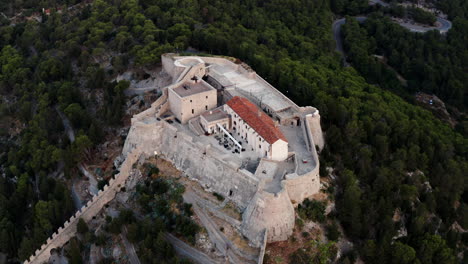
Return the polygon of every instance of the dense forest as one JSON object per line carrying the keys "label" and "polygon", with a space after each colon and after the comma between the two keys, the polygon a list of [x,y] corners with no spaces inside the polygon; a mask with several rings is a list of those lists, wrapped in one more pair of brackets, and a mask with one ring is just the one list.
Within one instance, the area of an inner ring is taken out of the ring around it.
{"label": "dense forest", "polygon": [[[450,105],[464,112],[468,107],[468,77],[465,73],[468,66],[468,59],[466,51],[468,20],[464,19],[454,19],[453,27],[446,36],[441,35],[436,31],[431,31],[425,34],[414,34],[394,23],[388,18],[375,12],[362,26],[356,21],[352,19],[343,28],[345,48],[351,62],[368,81],[379,85],[384,88],[396,91],[405,91],[409,94],[420,91],[436,94]],[[402,84],[397,78],[395,72],[374,56],[379,55],[384,57],[387,64],[407,80],[407,84]]]}
{"label": "dense forest", "polygon": [[[12,258],[24,259],[73,212],[70,195],[64,184],[66,180],[77,176],[75,165],[86,157],[86,150],[96,146],[108,129],[121,124],[123,92],[129,83],[109,83],[112,76],[128,68],[149,67],[159,64],[163,52],[185,51],[189,46],[207,53],[238,57],[300,105],[312,105],[320,109],[327,144],[321,155],[321,176],[327,176],[326,167],[332,167],[337,178],[332,191],[337,207],[334,214],[355,247],[353,252],[341,257],[340,262],[349,263],[359,257],[367,263],[457,263],[456,256],[466,250],[468,235],[460,228],[468,228],[468,195],[466,182],[468,139],[437,119],[429,112],[404,100],[393,92],[402,89],[396,81],[385,87],[379,78],[373,79],[363,68],[376,66],[369,58],[377,48],[384,53],[389,46],[399,49],[400,54],[394,58],[395,68],[403,67],[405,59],[430,71],[440,56],[456,57],[446,71],[432,75],[411,75],[411,89],[430,89],[457,107],[464,108],[466,104],[466,76],[458,71],[466,66],[466,39],[460,39],[461,30],[450,31],[445,44],[436,33],[418,36],[394,28],[384,19],[375,18],[381,25],[372,26],[372,19],[363,27],[350,23],[347,38],[358,30],[363,37],[359,53],[362,58],[362,66],[342,67],[332,37],[331,26],[335,13],[353,15],[363,11],[368,1],[310,0],[240,0],[228,1],[206,0],[97,0],[77,13],[64,11],[42,16],[43,22],[28,21],[11,26],[5,22],[0,28],[0,92],[2,96],[0,122],[1,149],[0,160],[5,177],[0,177],[0,250]],[[73,144],[68,141],[56,109],[64,112],[70,119],[79,135]],[[410,49],[417,43],[434,42],[437,48],[422,49],[423,57]],[[454,29],[467,22],[457,11],[452,11],[459,21],[454,21]],[[396,32],[385,32],[381,38],[370,36],[385,26]],[[401,34],[408,47],[391,38],[392,34]],[[110,58],[112,68],[104,70],[99,63]],[[63,166],[66,178],[57,178],[54,173]],[[102,94],[104,103],[98,105],[96,97],[88,94]]]}

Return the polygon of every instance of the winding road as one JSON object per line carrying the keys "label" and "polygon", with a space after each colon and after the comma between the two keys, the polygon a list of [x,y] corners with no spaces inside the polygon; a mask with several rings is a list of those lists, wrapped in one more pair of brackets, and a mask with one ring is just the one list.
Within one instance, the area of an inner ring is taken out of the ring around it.
{"label": "winding road", "polygon": [[[55,107],[55,108],[58,114],[62,121],[65,131],[68,136],[69,140],[73,143],[75,140],[75,135],[72,125],[71,127],[71,123],[64,113],[60,110],[58,106]],[[96,195],[98,192],[98,186],[97,188],[98,183],[94,175],[87,170],[83,165],[84,164],[79,164],[78,168],[89,180],[89,191],[92,195]],[[75,181],[72,186],[72,196],[75,203],[75,206],[80,206],[76,208],[80,210],[82,202],[79,196],[75,190]]]}
{"label": "winding road", "polygon": [[[438,30],[441,34],[445,34],[451,29],[452,25],[450,21],[440,17],[437,18],[436,26],[429,27],[405,22],[395,21],[396,23],[412,32],[424,33],[433,30]],[[342,18],[334,21],[332,25],[333,34],[336,44],[336,50],[343,55],[343,63],[345,67],[350,66],[346,61],[346,57],[343,46],[343,42],[341,32],[341,27],[346,23],[346,19]],[[388,4],[380,0],[370,0],[370,3],[377,4],[384,6],[388,6]],[[364,22],[368,18],[365,16],[359,16],[354,18],[360,23]]]}
{"label": "winding road", "polygon": [[133,243],[130,243],[127,238],[127,231],[128,233],[126,226],[123,227],[123,231],[120,235],[126,249],[127,255],[128,253],[129,260],[131,264],[140,264],[140,261],[137,254],[135,249]]}
{"label": "winding road", "polygon": [[191,260],[192,261],[199,264],[213,264],[217,263],[210,258],[210,257],[196,249],[192,247],[176,237],[169,233],[165,233],[165,237],[168,242],[172,244],[176,252],[181,256]]}

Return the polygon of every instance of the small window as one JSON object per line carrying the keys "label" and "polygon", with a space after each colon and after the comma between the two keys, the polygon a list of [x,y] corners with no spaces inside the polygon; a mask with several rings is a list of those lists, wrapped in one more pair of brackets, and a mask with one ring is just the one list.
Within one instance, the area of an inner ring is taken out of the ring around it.
{"label": "small window", "polygon": [[192,103],[192,100],[190,100],[190,103]]}
{"label": "small window", "polygon": [[261,149],[261,145],[259,145],[260,150]]}
{"label": "small window", "polygon": [[208,106],[206,104],[205,109],[206,110],[208,110]]}
{"label": "small window", "polygon": [[208,96],[206,96],[206,99],[208,99]]}
{"label": "small window", "polygon": [[194,114],[194,109],[192,109],[192,114]]}

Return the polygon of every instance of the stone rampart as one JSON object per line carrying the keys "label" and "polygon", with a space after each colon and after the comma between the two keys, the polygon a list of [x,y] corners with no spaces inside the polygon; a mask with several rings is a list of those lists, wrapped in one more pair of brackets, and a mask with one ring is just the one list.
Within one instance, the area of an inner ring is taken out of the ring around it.
{"label": "stone rampart", "polygon": [[324,140],[323,133],[321,128],[320,119],[320,115],[318,110],[317,109],[314,113],[308,114],[305,117],[305,122],[303,122],[307,129],[308,136],[312,139],[315,145],[318,146],[319,150],[322,150],[324,146]]}
{"label": "stone rampart", "polygon": [[258,181],[251,173],[227,161],[223,160],[223,154],[209,145],[205,145],[198,142],[194,142],[193,138],[189,136],[185,133],[177,130],[177,128],[163,121],[155,121],[148,124],[141,122],[135,122],[129,132],[123,151],[124,154],[139,146],[143,152],[149,155],[159,155],[171,161],[175,167],[191,178],[199,182],[203,187],[209,191],[216,192],[235,202],[238,207],[242,209],[246,207],[250,200],[254,195],[257,189]]}
{"label": "stone rampart", "polygon": [[[195,141],[190,136],[164,121],[159,121],[155,119],[168,108],[167,89],[176,83],[164,89],[162,96],[155,101],[150,108],[132,117],[132,126],[130,130],[123,149],[123,153],[126,157],[120,168],[120,172],[90,201],[59,228],[25,263],[42,263],[48,261],[52,249],[62,247],[71,238],[76,235],[76,226],[79,218],[89,221],[101,210],[104,205],[111,201],[124,185],[130,174],[133,165],[142,153],[149,156],[159,155],[171,161],[175,167],[194,180],[198,181],[205,189],[219,193],[236,203],[239,208],[244,209],[243,218],[241,229],[244,235],[248,237],[254,245],[263,247],[259,263],[262,261],[265,243],[284,240],[292,234],[295,216],[293,204],[300,203],[306,198],[318,192],[320,187],[319,168],[319,162],[315,144],[322,148],[324,143],[320,123],[320,116],[315,108],[300,107],[279,92],[254,72],[223,58],[202,58],[206,63],[232,64],[238,71],[248,73],[249,78],[258,78],[287,100],[303,116],[304,132],[308,148],[311,152],[315,166],[312,170],[302,175],[298,175],[298,165],[296,159],[296,172],[285,176],[279,192],[271,193],[263,189],[264,182],[260,182],[248,171],[229,161],[225,155],[215,148]],[[201,67],[196,61],[188,60],[177,66],[173,63],[175,58],[173,54],[162,55],[162,63],[165,70],[175,79],[186,69],[188,73],[179,80],[183,81],[193,75],[202,74]]]}
{"label": "stone rampart", "polygon": [[81,218],[85,221],[90,221],[102,209],[104,205],[113,200],[117,192],[119,192],[122,186],[124,186],[125,182],[128,178],[133,165],[137,160],[139,156],[138,150],[135,150],[130,153],[122,164],[119,172],[115,177],[115,179],[111,179],[104,189],[100,191],[68,220],[65,222],[63,227],[61,227],[38,249],[34,253],[28,260],[24,261],[24,264],[41,264],[48,261],[51,255],[51,250],[59,247],[63,247],[77,232],[76,227],[79,219]]}
{"label": "stone rampart", "polygon": [[263,237],[265,229],[267,230],[266,240],[269,242],[282,241],[287,239],[292,234],[295,222],[295,212],[286,188],[282,186],[281,190],[275,193],[271,193],[260,189],[255,195],[243,214],[243,219],[241,229],[244,236],[246,236],[253,245],[260,247],[263,241]]}
{"label": "stone rampart", "polygon": [[[312,195],[319,192],[320,188],[320,184],[319,167],[320,166],[317,152],[315,148],[314,138],[308,122],[304,122],[304,129],[305,139],[312,155],[313,163],[314,161],[315,166],[312,170],[302,175],[297,175],[297,166],[296,169],[296,173],[286,175],[286,179],[283,181],[293,204],[296,206],[297,204],[302,203],[303,200]],[[298,162],[296,159],[296,163]]]}
{"label": "stone rampart", "polygon": [[174,58],[172,58],[176,55],[172,53],[166,53],[168,54],[164,54],[161,56],[161,60],[163,68],[172,78],[174,80],[181,74],[182,70],[180,68],[177,72],[176,69],[176,67],[174,63]]}
{"label": "stone rampart", "polygon": [[265,228],[264,232],[263,241],[261,245],[260,250],[259,257],[257,263],[259,264],[263,264],[264,257],[265,255],[266,248],[267,242],[268,232]]}

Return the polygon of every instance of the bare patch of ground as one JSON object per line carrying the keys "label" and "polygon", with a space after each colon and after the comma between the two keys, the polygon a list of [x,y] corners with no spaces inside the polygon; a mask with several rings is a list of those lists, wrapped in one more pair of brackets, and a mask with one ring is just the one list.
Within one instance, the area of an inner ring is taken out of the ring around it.
{"label": "bare patch of ground", "polygon": [[453,128],[454,128],[457,123],[456,121],[448,112],[444,102],[439,98],[437,96],[421,92],[418,92],[415,96],[415,98],[418,104],[423,107],[429,110],[437,117],[443,121],[447,123]]}
{"label": "bare patch of ground", "polygon": [[264,260],[264,264],[270,264],[291,263],[289,258],[293,253],[299,249],[304,248],[306,244],[313,240],[322,240],[323,235],[323,231],[319,227],[315,225],[311,222],[306,222],[303,229],[301,229],[296,225],[292,236],[288,240],[284,241],[271,243],[267,244],[266,252]]}

